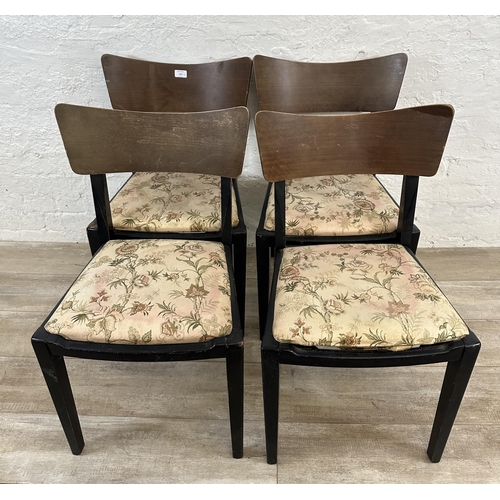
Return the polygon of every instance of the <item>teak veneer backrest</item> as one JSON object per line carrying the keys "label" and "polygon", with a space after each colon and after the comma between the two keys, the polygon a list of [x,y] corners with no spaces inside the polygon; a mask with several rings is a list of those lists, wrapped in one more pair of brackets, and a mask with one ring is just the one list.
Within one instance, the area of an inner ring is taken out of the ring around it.
{"label": "teak veneer backrest", "polygon": [[207,174],[235,178],[241,174],[243,163],[249,123],[249,113],[246,107],[195,113],[157,113],[126,111],[78,106],[67,104],[58,104],[55,109],[58,125],[72,170],[79,174],[101,174],[119,172],[181,172]]}
{"label": "teak veneer backrest", "polygon": [[266,180],[272,182],[305,177],[346,174],[396,174],[414,176],[432,176],[437,172],[452,123],[454,111],[450,105],[433,105],[372,113],[321,116],[317,115],[301,115],[268,111],[261,111],[256,114],[255,123],[263,173]]}
{"label": "teak veneer backrest", "polygon": [[408,60],[407,55],[402,53],[380,57],[346,62],[326,63],[303,62],[286,60],[259,55],[254,56],[254,70],[259,109],[264,110],[297,113],[313,112],[360,111],[370,112],[394,109],[398,99]]}
{"label": "teak veneer backrest", "polygon": [[246,106],[252,66],[252,59],[246,57],[222,61],[196,64],[176,64],[155,62],[105,54],[100,58],[112,106],[116,109],[153,112],[182,112],[205,111],[242,106]]}

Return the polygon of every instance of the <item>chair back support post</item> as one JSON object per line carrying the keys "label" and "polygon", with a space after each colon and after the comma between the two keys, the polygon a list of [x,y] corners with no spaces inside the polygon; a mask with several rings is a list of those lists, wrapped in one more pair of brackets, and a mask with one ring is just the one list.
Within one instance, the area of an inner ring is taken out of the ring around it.
{"label": "chair back support post", "polygon": [[411,245],[412,233],[417,200],[419,177],[417,176],[405,176],[403,178],[401,194],[399,217],[397,232],[400,238],[400,243],[406,247],[410,247]]}
{"label": "chair back support post", "polygon": [[284,249],[286,245],[286,205],[285,201],[286,197],[286,190],[285,181],[279,181],[274,184],[275,192],[275,247],[278,249]]}
{"label": "chair back support post", "polygon": [[221,177],[221,240],[224,245],[231,246],[232,242],[232,208],[231,179],[227,177]]}
{"label": "chair back support post", "polygon": [[99,237],[100,240],[103,244],[110,240],[110,229],[112,229],[112,220],[109,201],[109,194],[106,176],[105,174],[96,174],[90,175],[94,204]]}

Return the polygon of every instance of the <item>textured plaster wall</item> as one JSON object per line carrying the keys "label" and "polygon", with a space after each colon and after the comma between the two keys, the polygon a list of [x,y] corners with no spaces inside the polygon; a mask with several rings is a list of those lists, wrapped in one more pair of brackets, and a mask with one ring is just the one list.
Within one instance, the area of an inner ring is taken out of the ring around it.
{"label": "textured plaster wall", "polygon": [[[443,102],[452,104],[457,112],[439,174],[435,178],[421,180],[417,222],[422,231],[421,246],[500,246],[500,183],[498,176],[500,153],[500,17],[466,16],[109,16],[4,16],[0,18],[0,129],[1,201],[0,240],[53,241],[86,241],[85,226],[94,217],[88,179],[73,174],[69,168],[52,110],[58,102],[110,108],[100,64],[100,55],[108,53],[167,62],[200,62],[260,54],[305,61],[344,61],[403,52],[409,55],[409,63],[397,108]],[[249,181],[261,176],[254,131],[251,127],[243,177]],[[124,176],[114,176],[110,183],[112,192],[123,182]],[[397,193],[397,181],[385,177],[390,192]],[[252,92],[248,106],[255,112],[255,97]]]}

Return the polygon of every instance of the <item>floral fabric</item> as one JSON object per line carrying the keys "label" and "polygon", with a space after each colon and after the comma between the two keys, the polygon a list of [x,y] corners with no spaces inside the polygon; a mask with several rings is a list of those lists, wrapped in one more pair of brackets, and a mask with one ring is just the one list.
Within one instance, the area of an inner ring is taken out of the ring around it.
{"label": "floral fabric", "polygon": [[[391,233],[397,229],[399,211],[398,207],[373,175],[354,174],[350,175],[323,176],[311,177],[286,181],[286,234],[300,236],[318,236],[341,235],[348,236],[362,234],[380,234]],[[275,231],[274,197],[274,184],[271,189],[264,225],[265,230]]]}
{"label": "floral fabric", "polygon": [[73,340],[122,344],[168,344],[201,342],[230,334],[232,330],[230,287],[224,248],[220,242],[196,242],[180,240],[113,240],[106,243],[90,262],[72,286],[57,309],[44,326],[47,331]]}
{"label": "floral fabric", "polygon": [[468,334],[468,329],[449,302],[430,277],[406,250],[403,246],[395,244],[357,244],[353,245],[322,245],[291,247],[285,249],[280,269],[276,296],[273,332],[275,339],[282,342],[321,347],[402,350],[422,345],[456,340]]}
{"label": "floral fabric", "polygon": [[[215,232],[221,230],[220,177],[215,176],[184,173],[161,173],[138,172],[133,174],[123,187],[110,202],[113,225],[114,229],[134,231],[161,232]],[[235,199],[234,188],[232,194],[232,224],[234,228],[239,223]]]}

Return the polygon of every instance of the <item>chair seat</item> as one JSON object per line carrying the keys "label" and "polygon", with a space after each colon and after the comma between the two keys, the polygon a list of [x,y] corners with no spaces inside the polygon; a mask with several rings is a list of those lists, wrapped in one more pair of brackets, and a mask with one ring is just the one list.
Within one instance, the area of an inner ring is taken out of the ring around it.
{"label": "chair seat", "polygon": [[[138,172],[133,174],[112,200],[110,204],[111,208],[113,228],[119,230],[153,232],[216,232],[221,230],[220,209],[220,177],[209,175],[204,175],[185,173],[162,173]],[[239,223],[234,188],[232,194],[232,224],[235,228]]]}
{"label": "chair seat", "polygon": [[469,330],[450,303],[431,278],[403,246],[395,244],[352,244],[338,245],[330,244],[285,248],[280,266],[275,305],[273,335],[278,342],[322,347],[403,350],[417,346],[457,340],[468,334]]}
{"label": "chair seat", "polygon": [[[351,236],[363,234],[384,234],[393,232],[397,229],[399,209],[374,175],[352,174],[295,179],[286,182],[286,234],[290,236]],[[263,229],[271,231],[275,230],[274,207],[274,186],[272,186]]]}
{"label": "chair seat", "polygon": [[229,279],[224,246],[218,242],[150,239],[134,240],[112,240],[107,242],[93,258],[72,286],[45,325],[47,331],[72,340],[121,344],[168,344],[204,342],[213,338],[229,335],[232,330],[232,322]]}

